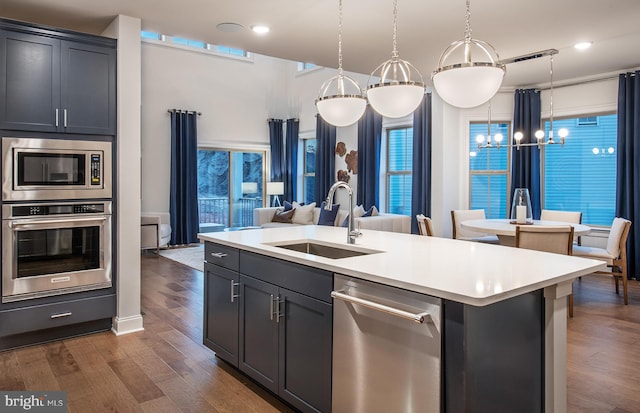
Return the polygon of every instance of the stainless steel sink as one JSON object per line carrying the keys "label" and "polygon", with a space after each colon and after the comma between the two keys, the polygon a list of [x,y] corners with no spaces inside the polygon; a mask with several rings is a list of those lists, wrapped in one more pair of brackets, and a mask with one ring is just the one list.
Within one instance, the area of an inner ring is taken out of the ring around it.
{"label": "stainless steel sink", "polygon": [[311,241],[303,241],[301,242],[291,242],[284,244],[271,244],[274,246],[304,253],[332,259],[337,259],[372,254],[382,252],[380,251],[363,249],[347,248],[341,246],[337,244],[330,245]]}

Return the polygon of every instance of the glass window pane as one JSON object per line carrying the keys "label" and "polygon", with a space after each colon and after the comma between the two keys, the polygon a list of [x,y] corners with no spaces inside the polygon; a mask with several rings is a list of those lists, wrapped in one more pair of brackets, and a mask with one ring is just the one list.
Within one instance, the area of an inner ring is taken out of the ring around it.
{"label": "glass window pane", "polygon": [[198,197],[199,219],[201,224],[221,224],[225,227],[229,226],[229,152],[225,151],[203,150],[198,150]]}
{"label": "glass window pane", "polygon": [[[482,123],[472,122],[470,125],[470,150],[472,153],[470,157],[470,170],[508,170],[508,155],[509,150],[507,146],[499,148],[488,148],[478,149],[478,144],[477,139],[478,135],[483,135],[485,145],[488,130],[488,126],[486,122]],[[502,144],[508,145],[509,137],[509,124],[503,123],[492,123],[490,133],[492,137],[492,145],[496,145],[495,136],[498,134],[502,135]]]}
{"label": "glass window pane", "polygon": [[315,176],[304,176],[304,197],[303,202],[308,203],[314,202],[315,198]]}
{"label": "glass window pane", "polygon": [[316,163],[316,139],[305,139],[305,156],[304,165],[305,169],[304,172],[305,174],[310,173],[315,173]]}
{"label": "glass window pane", "polygon": [[407,215],[411,215],[412,178],[410,174],[403,174],[401,175],[389,175],[388,180],[388,212],[391,213]]}
{"label": "glass window pane", "polygon": [[[544,208],[573,211],[582,211],[583,215],[582,219],[585,224],[610,225],[615,215],[616,183],[617,114],[612,114],[593,117],[586,117],[554,120],[554,135],[561,128],[567,128],[569,132],[564,145],[545,146],[544,151]],[[549,121],[545,125],[547,137],[549,132]],[[578,121],[587,119],[589,122]]]}
{"label": "glass window pane", "polygon": [[388,171],[392,172],[403,171],[412,171],[412,165],[413,132],[412,128],[405,128],[401,129],[388,130]]}
{"label": "glass window pane", "polygon": [[507,174],[498,175],[488,174],[475,174],[471,176],[471,196],[470,209],[484,209],[487,218],[505,218],[507,215]]}

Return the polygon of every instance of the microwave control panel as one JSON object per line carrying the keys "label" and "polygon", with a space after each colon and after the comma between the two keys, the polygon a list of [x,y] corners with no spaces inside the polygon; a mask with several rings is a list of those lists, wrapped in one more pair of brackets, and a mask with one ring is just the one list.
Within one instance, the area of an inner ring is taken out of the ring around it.
{"label": "microwave control panel", "polygon": [[95,153],[90,155],[91,176],[90,181],[91,186],[98,185],[98,186],[102,184],[101,175],[101,155]]}

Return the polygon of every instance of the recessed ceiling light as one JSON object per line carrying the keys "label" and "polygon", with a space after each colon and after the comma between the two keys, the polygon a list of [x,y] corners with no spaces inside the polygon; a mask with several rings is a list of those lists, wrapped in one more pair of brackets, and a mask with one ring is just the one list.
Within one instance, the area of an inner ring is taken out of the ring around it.
{"label": "recessed ceiling light", "polygon": [[574,48],[578,50],[585,50],[591,47],[592,43],[593,42],[579,42],[574,45]]}
{"label": "recessed ceiling light", "polygon": [[261,34],[265,34],[269,32],[270,30],[271,29],[267,26],[263,25],[252,25],[251,28],[255,33]]}
{"label": "recessed ceiling light", "polygon": [[223,32],[237,32],[243,30],[244,28],[241,24],[228,22],[223,22],[225,23],[221,23],[216,26],[217,29]]}

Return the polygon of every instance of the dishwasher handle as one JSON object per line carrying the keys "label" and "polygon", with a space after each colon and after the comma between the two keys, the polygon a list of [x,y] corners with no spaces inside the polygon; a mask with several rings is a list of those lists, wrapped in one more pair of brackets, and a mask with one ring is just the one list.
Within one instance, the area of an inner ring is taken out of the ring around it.
{"label": "dishwasher handle", "polygon": [[357,304],[379,311],[405,319],[421,324],[423,324],[426,317],[430,318],[430,314],[427,312],[417,313],[417,314],[409,312],[371,301],[349,295],[339,291],[331,291],[331,297],[333,298],[352,303]]}

